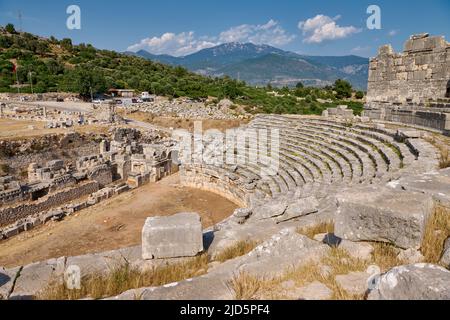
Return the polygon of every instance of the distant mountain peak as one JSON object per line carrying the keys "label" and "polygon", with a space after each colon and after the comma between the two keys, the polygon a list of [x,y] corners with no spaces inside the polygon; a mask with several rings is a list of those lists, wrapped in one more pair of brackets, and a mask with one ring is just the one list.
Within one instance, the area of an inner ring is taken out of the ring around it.
{"label": "distant mountain peak", "polygon": [[[307,81],[311,80],[310,84],[329,84],[339,77],[348,80],[357,88],[365,89],[367,85],[369,59],[352,55],[344,56],[307,56],[287,51],[265,44],[261,44],[234,42],[229,42],[213,47],[203,49],[195,53],[182,57],[175,57],[168,55],[154,55],[142,49],[135,54],[148,59],[172,65],[180,65],[190,70],[204,75],[217,76],[226,75],[243,80],[251,84],[261,85],[270,82],[274,83],[272,79],[284,79],[295,85],[295,81]],[[283,80],[279,83],[287,83]]]}

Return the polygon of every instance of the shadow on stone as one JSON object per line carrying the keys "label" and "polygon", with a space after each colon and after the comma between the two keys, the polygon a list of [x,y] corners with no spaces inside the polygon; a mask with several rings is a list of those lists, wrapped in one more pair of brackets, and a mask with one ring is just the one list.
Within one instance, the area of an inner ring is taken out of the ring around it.
{"label": "shadow on stone", "polygon": [[11,279],[8,275],[0,273],[0,287],[9,282]]}
{"label": "shadow on stone", "polygon": [[339,247],[342,241],[343,240],[332,233],[326,234],[322,242],[325,244],[329,245],[331,247]]}
{"label": "shadow on stone", "polygon": [[212,231],[210,231],[203,233],[203,246],[205,251],[207,251],[212,243],[214,239],[214,231],[210,230]]}

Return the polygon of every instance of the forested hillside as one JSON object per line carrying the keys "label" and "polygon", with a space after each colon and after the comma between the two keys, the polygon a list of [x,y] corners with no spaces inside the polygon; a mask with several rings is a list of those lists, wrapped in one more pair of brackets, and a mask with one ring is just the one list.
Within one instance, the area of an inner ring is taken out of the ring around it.
{"label": "forested hillside", "polygon": [[[43,38],[26,32],[18,33],[12,24],[0,28],[0,92],[17,92],[17,81],[21,92],[31,92],[31,84],[35,93],[50,92],[75,92],[86,98],[92,93],[105,93],[110,88],[131,88],[138,92],[145,91],[174,98],[183,96],[195,99],[211,97],[231,99],[236,102],[247,106],[247,111],[252,112],[318,114],[327,107],[341,103],[340,99],[352,97],[352,90],[350,85],[330,87],[323,89],[298,87],[294,89],[273,89],[269,87],[259,88],[249,86],[244,82],[231,79],[227,77],[215,78],[202,76],[188,71],[182,67],[175,67],[107,50],[99,50],[88,44],[73,44],[70,39]],[[357,111],[361,111],[362,103],[348,103]],[[320,103],[316,99],[330,99],[331,103]],[[276,94],[271,93],[275,90]]]}

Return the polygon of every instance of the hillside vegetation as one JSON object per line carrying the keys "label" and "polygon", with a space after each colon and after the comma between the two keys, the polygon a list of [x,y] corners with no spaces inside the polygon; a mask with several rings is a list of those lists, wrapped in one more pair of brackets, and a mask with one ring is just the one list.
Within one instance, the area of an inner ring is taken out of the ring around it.
{"label": "hillside vegetation", "polygon": [[[348,82],[338,80],[335,85],[323,89],[304,87],[300,84],[295,88],[274,89],[269,86],[261,88],[252,87],[243,82],[224,77],[206,77],[188,71],[182,67],[173,67],[141,58],[106,50],[99,50],[88,44],[74,45],[70,39],[43,38],[24,32],[18,33],[10,23],[9,25],[0,28],[0,92],[17,92],[17,79],[21,85],[20,92],[31,92],[31,83],[35,93],[52,92],[75,92],[86,98],[93,94],[105,93],[109,88],[131,88],[137,91],[148,91],[154,94],[172,97],[188,97],[192,99],[200,99],[209,97],[228,98],[237,103],[245,105],[246,111],[251,112],[309,114],[320,114],[324,109],[340,104],[347,104],[358,113],[362,110],[362,102],[341,101],[352,97],[352,88]],[[318,98],[332,101],[327,103],[319,103]],[[17,75],[13,72],[16,67]]]}

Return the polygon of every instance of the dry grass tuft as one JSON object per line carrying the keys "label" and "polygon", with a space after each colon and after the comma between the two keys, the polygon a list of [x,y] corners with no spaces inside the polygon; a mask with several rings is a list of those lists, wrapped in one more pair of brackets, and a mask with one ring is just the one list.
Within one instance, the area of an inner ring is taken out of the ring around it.
{"label": "dry grass tuft", "polygon": [[255,241],[243,240],[244,241],[240,241],[234,245],[225,249],[217,255],[214,259],[214,260],[222,263],[228,260],[230,260],[244,255],[252,251],[259,243]]}
{"label": "dry grass tuft", "polygon": [[[261,279],[248,274],[242,274],[234,278],[231,286],[235,293],[237,299],[299,299],[288,290],[282,288],[281,283],[288,281],[293,281],[296,288],[304,286],[318,280],[333,291],[332,300],[363,300],[365,295],[354,295],[347,292],[341,288],[335,279],[336,276],[346,274],[353,272],[365,272],[370,265],[379,265],[383,272],[401,264],[397,257],[397,253],[394,247],[387,244],[373,243],[374,250],[372,259],[367,261],[355,258],[349,255],[345,250],[338,248],[331,248],[328,254],[318,262],[309,262],[296,267],[292,267],[286,270],[281,277]],[[329,270],[325,273],[320,266],[327,266]]]}
{"label": "dry grass tuft", "polygon": [[60,281],[51,284],[36,298],[42,300],[73,300],[85,298],[100,299],[117,295],[131,289],[135,289],[145,287],[161,286],[170,283],[176,282],[206,273],[208,264],[208,259],[206,253],[185,262],[155,267],[151,270],[142,272],[139,269],[126,264],[116,267],[106,274],[100,273],[91,275],[82,279],[81,290],[71,290],[67,288],[66,284]]}
{"label": "dry grass tuft", "polygon": [[437,206],[433,215],[430,219],[426,228],[424,238],[422,244],[422,253],[424,256],[426,262],[435,264],[439,263],[442,253],[445,240],[450,236],[450,208],[446,208],[441,206]]}
{"label": "dry grass tuft", "polygon": [[426,137],[425,140],[430,143],[439,150],[440,154],[439,165],[440,169],[450,168],[450,154],[449,149],[448,142],[443,141],[442,138],[438,138],[435,136],[431,137]]}
{"label": "dry grass tuft", "polygon": [[253,276],[247,273],[242,272],[237,275],[232,279],[230,284],[235,293],[235,299],[240,300],[254,300],[256,295],[261,289],[265,283],[264,280]]}
{"label": "dry grass tuft", "polygon": [[440,160],[439,164],[441,169],[449,168],[450,166],[450,158],[449,149],[446,147],[441,147],[440,150],[441,151]]}
{"label": "dry grass tuft", "polygon": [[300,228],[297,231],[297,232],[310,238],[311,239],[313,239],[315,235],[325,233],[333,233],[334,231],[334,223],[332,222],[325,222],[312,226]]}

